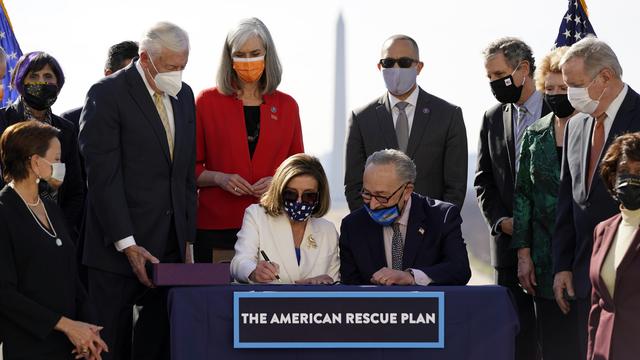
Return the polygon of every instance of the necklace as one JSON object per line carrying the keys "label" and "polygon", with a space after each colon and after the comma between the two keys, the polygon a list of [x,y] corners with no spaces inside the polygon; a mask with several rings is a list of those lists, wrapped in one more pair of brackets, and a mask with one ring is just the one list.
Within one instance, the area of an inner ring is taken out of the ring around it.
{"label": "necklace", "polygon": [[55,242],[58,247],[62,247],[62,242],[60,238],[57,237],[57,233],[50,219],[45,205],[43,207],[47,221],[51,228],[52,232],[45,228],[42,224],[37,218],[36,214],[34,212],[31,208],[37,206],[40,202],[40,197],[38,197],[38,200],[34,206],[26,202],[26,201],[22,196],[15,188],[12,181],[9,185],[13,188],[16,193],[24,203],[32,216],[34,220],[38,225],[45,233],[51,237],[56,239]]}

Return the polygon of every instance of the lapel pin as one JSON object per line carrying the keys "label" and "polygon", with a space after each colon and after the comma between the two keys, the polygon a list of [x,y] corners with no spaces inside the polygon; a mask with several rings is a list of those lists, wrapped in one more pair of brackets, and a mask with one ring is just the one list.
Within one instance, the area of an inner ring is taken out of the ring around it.
{"label": "lapel pin", "polygon": [[428,114],[430,113],[430,109],[428,108],[423,108],[422,112],[424,113],[422,114]]}
{"label": "lapel pin", "polygon": [[424,228],[420,227],[418,230],[418,231],[420,235],[424,235],[425,231]]}
{"label": "lapel pin", "polygon": [[277,110],[276,106],[272,106],[271,108],[271,112],[275,114],[277,111]]}
{"label": "lapel pin", "polygon": [[307,239],[309,249],[310,248],[317,248],[317,244],[315,240],[312,235],[309,235]]}

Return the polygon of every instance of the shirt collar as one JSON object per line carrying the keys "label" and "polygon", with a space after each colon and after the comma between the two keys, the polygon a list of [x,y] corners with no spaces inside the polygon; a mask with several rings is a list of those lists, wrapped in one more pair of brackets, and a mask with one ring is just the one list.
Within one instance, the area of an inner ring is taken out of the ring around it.
{"label": "shirt collar", "polygon": [[[149,93],[152,97],[155,93],[155,91],[150,85],[146,78],[144,70],[141,65],[140,60],[135,61],[135,66],[143,80],[144,83]],[[162,98],[163,97],[167,96],[166,92],[165,94],[162,94]],[[174,97],[175,100],[178,97]]]}
{"label": "shirt collar", "polygon": [[607,115],[607,119],[609,119],[614,120],[617,114],[628,91],[628,85],[626,84],[625,83],[623,88],[615,99],[614,99],[605,112]]}
{"label": "shirt collar", "polygon": [[527,111],[528,112],[533,114],[535,110],[540,108],[542,104],[542,100],[543,100],[541,92],[535,90],[532,94],[523,105],[519,106],[518,105],[514,103],[514,105],[518,110],[522,107],[524,107]]}
{"label": "shirt collar", "polygon": [[397,221],[397,223],[401,225],[406,226],[408,225],[408,220],[411,207],[411,195],[406,203],[403,210],[401,215]]}
{"label": "shirt collar", "polygon": [[408,103],[414,107],[415,108],[416,106],[419,93],[419,86],[416,86],[412,92],[407,99],[403,100],[401,100],[394,96],[394,95],[387,91],[390,104],[390,108],[393,110],[395,108],[396,104],[403,101]]}

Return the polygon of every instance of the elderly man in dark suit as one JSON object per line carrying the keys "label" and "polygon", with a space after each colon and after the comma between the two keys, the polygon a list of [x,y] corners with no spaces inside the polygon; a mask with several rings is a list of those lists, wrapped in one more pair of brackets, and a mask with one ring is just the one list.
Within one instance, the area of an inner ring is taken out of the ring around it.
{"label": "elderly man in dark suit", "polygon": [[[89,268],[89,290],[100,312],[100,323],[104,325],[103,335],[111,350],[104,359],[169,359],[169,338],[166,293],[160,289],[154,289],[145,268],[148,263],[185,261],[187,243],[193,242],[195,235],[196,189],[195,182],[195,119],[194,98],[191,88],[181,81],[181,74],[187,63],[189,51],[189,40],[186,31],[170,23],[158,23],[149,29],[140,43],[140,57],[125,69],[100,81],[89,90],[80,120],[80,147],[85,158],[88,181],[88,204],[86,208],[84,262]],[[133,334],[132,344],[132,305],[142,305]]]}
{"label": "elderly man in dark suit", "polygon": [[354,111],[351,116],[347,138],[346,151],[345,193],[351,212],[362,206],[363,202],[359,194],[361,188],[365,161],[367,157],[376,151],[388,148],[399,149],[412,158],[417,167],[417,177],[414,185],[417,193],[454,204],[462,208],[466,191],[468,154],[466,132],[461,109],[419,88],[416,83],[416,78],[423,68],[423,64],[419,59],[419,50],[416,41],[405,35],[395,35],[384,41],[381,58],[378,64],[388,90],[383,96],[362,108]]}
{"label": "elderly man in dark suit", "polygon": [[513,292],[518,309],[521,330],[516,339],[516,359],[538,359],[538,354],[533,299],[520,288],[517,273],[517,260],[516,251],[511,248],[511,237],[513,230],[513,207],[515,176],[517,172],[519,153],[525,129],[550,111],[543,101],[543,95],[535,89],[533,78],[535,63],[530,47],[520,39],[506,37],[493,42],[484,50],[485,68],[493,94],[500,103],[489,109],[484,115],[478,143],[477,165],[474,183],[480,208],[491,231],[490,247],[492,264],[496,271],[496,284],[507,287]]}
{"label": "elderly man in dark suit", "polygon": [[458,207],[452,204],[424,197],[413,192],[417,168],[408,156],[397,150],[382,150],[374,153],[367,159],[364,174],[364,185],[361,194],[365,205],[342,219],[340,241],[341,281],[346,284],[413,285],[466,285],[471,275],[467,253],[461,232],[461,219]]}
{"label": "elderly man in dark suit", "polygon": [[570,316],[576,325],[580,358],[586,358],[587,338],[587,324],[590,304],[591,288],[589,277],[589,266],[592,252],[594,228],[599,223],[619,212],[618,204],[609,194],[603,181],[597,172],[602,157],[610,143],[620,134],[640,131],[640,95],[622,81],[622,69],[616,55],[607,44],[595,38],[590,37],[573,44],[560,62],[564,80],[568,87],[568,98],[574,108],[581,113],[574,116],[569,122],[565,131],[563,161],[555,230],[552,240],[552,252],[555,276],[554,281],[555,298],[562,310]]}

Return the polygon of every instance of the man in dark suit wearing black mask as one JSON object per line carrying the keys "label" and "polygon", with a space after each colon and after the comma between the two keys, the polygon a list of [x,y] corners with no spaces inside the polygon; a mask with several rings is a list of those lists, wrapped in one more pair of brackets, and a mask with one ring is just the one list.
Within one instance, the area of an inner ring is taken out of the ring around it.
{"label": "man in dark suit wearing black mask", "polygon": [[517,273],[517,258],[516,251],[510,247],[513,224],[512,216],[514,187],[522,138],[527,127],[550,111],[543,100],[543,95],[535,90],[533,78],[535,63],[530,47],[521,40],[514,38],[502,38],[493,42],[484,50],[485,68],[493,94],[500,103],[487,110],[484,115],[478,144],[477,165],[474,183],[480,208],[491,232],[490,246],[492,264],[496,271],[496,281],[498,285],[508,287],[513,294],[518,308],[520,323],[520,332],[516,339],[516,359],[539,359],[538,350],[533,299],[520,288]]}

